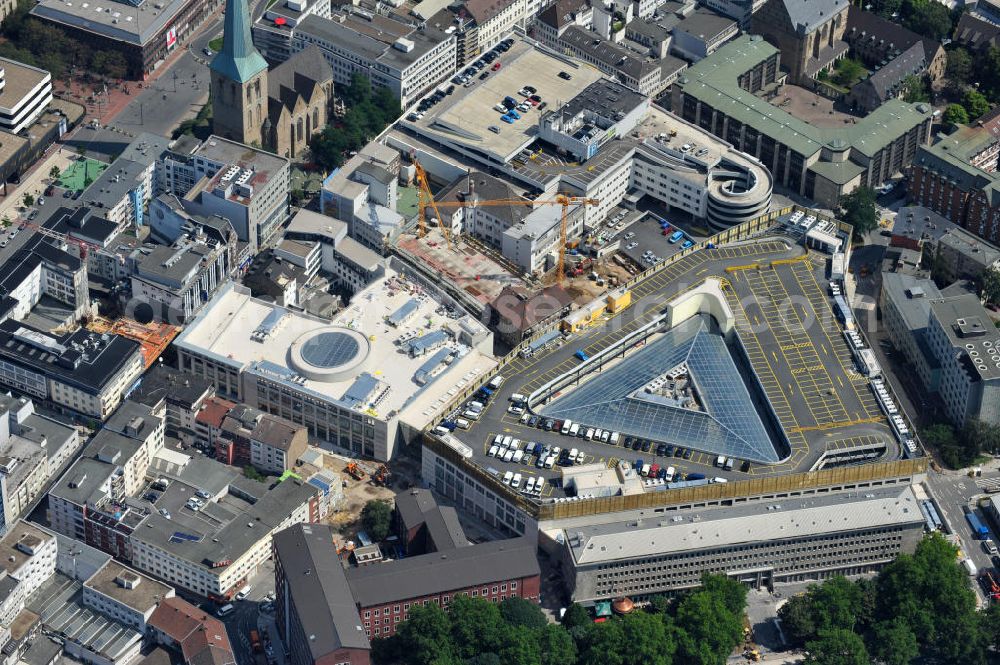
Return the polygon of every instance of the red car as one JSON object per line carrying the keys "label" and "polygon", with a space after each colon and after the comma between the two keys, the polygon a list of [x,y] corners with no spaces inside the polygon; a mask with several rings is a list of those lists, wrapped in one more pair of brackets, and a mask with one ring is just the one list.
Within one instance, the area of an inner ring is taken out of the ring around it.
{"label": "red car", "polygon": [[525,101],[527,101],[533,106],[538,106],[540,102],[536,100],[529,98]]}
{"label": "red car", "polygon": [[492,66],[492,71],[496,71],[500,69],[502,65],[500,61],[498,59]]}

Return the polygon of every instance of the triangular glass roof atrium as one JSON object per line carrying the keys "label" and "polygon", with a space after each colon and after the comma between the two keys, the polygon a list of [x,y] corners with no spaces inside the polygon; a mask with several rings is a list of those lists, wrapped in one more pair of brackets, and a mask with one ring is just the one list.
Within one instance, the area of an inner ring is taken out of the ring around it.
{"label": "triangular glass roof atrium", "polygon": [[[777,463],[780,458],[747,388],[721,335],[711,332],[700,317],[694,317],[669,330],[660,338],[568,392],[540,410],[547,417],[567,419],[592,427],[616,431],[623,435],[639,437],[760,463]],[[687,397],[665,390],[672,379],[668,374],[681,378],[672,382],[678,387],[688,385]],[[646,391],[653,383],[654,391]]]}

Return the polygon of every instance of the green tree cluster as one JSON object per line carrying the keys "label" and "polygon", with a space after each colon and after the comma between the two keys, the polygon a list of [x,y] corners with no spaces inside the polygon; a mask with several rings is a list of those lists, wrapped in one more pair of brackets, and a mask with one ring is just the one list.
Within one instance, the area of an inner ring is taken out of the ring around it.
{"label": "green tree cluster", "polygon": [[991,267],[983,272],[980,278],[980,295],[987,303],[1000,303],[1000,272],[997,268]]}
{"label": "green tree cluster", "polygon": [[128,69],[126,60],[120,52],[108,50],[95,50],[88,45],[71,38],[59,28],[31,17],[28,13],[36,3],[32,0],[18,0],[16,7],[0,26],[0,33],[4,38],[0,43],[0,56],[11,58],[49,71],[54,78],[62,78],[71,65],[111,79],[125,78]]}
{"label": "green tree cluster", "polygon": [[930,101],[930,89],[928,81],[925,77],[911,74],[904,78],[901,84],[903,89],[903,100],[910,103],[925,102]]}
{"label": "green tree cluster", "polygon": [[859,238],[878,227],[879,215],[876,205],[876,192],[871,187],[863,186],[840,198],[840,216],[842,220],[852,225],[855,237]]}
{"label": "green tree cluster", "polygon": [[374,499],[368,501],[364,506],[361,513],[361,520],[364,528],[373,541],[378,542],[384,540],[389,534],[391,523],[392,513],[392,509],[386,501]]}
{"label": "green tree cluster", "polygon": [[969,88],[963,96],[961,104],[966,111],[970,119],[976,119],[987,113],[990,109],[990,102],[983,94],[976,90]]}
{"label": "green tree cluster", "polygon": [[978,420],[971,420],[958,430],[947,424],[934,424],[924,429],[921,433],[922,441],[932,448],[937,450],[942,461],[950,468],[964,468],[974,463],[982,453],[993,453],[1000,452],[1000,427]]}
{"label": "green tree cluster", "polygon": [[702,587],[681,597],[674,603],[651,603],[650,607],[598,624],[592,622],[586,610],[575,604],[569,607],[560,625],[549,624],[536,604],[519,598],[506,599],[498,605],[479,598],[456,596],[445,611],[436,605],[418,606],[410,610],[409,618],[398,626],[394,637],[373,641],[372,661],[378,665],[573,665],[716,665],[724,663],[743,637],[742,622],[746,601],[746,588],[739,583],[723,576],[705,575]]}
{"label": "green tree cluster", "polygon": [[899,4],[898,9],[899,17],[904,26],[925,37],[940,41],[951,36],[957,23],[957,14],[953,15],[951,11],[945,5],[934,0],[903,0]]}
{"label": "green tree cluster", "polygon": [[947,106],[942,116],[942,119],[945,125],[964,124],[968,124],[969,120],[969,116],[964,107],[960,104],[953,103]]}
{"label": "green tree cluster", "polygon": [[834,77],[836,83],[844,87],[849,88],[859,81],[866,73],[864,66],[857,60],[850,58],[843,58],[835,64],[836,73]]}
{"label": "green tree cluster", "polygon": [[1000,625],[1000,611],[977,612],[975,595],[969,587],[967,575],[957,562],[955,548],[939,534],[933,534],[918,544],[915,554],[899,556],[873,580],[850,581],[842,577],[834,577],[789,600],[778,612],[786,635],[796,646],[803,646],[809,654],[806,662],[816,665],[868,665],[873,662],[888,665],[907,665],[920,656],[931,662],[977,665],[985,662],[986,647],[998,639],[995,629]]}
{"label": "green tree cluster", "polygon": [[314,160],[324,169],[331,170],[340,166],[351,152],[359,149],[391,123],[397,119],[401,111],[398,101],[387,88],[379,88],[373,91],[369,79],[361,74],[354,74],[350,85],[341,93],[349,110],[338,123],[329,125],[322,131],[315,135],[310,144]]}
{"label": "green tree cluster", "polygon": [[[962,46],[949,46],[946,74],[955,97],[960,98],[963,106],[969,114],[970,118],[974,119],[983,114],[974,111],[986,112],[990,106],[1000,103],[1000,48],[992,47],[971,52]],[[965,97],[965,88],[974,84],[978,86],[978,90],[972,90],[975,94],[968,101]]]}

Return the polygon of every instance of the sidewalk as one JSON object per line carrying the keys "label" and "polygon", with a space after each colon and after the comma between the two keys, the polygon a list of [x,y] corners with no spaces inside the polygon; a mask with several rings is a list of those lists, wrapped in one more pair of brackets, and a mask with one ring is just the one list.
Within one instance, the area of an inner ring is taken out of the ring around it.
{"label": "sidewalk", "polygon": [[111,123],[133,100],[134,96],[153,86],[155,82],[169,70],[184,53],[188,52],[188,45],[214,24],[224,10],[224,4],[217,11],[207,17],[199,28],[190,36],[185,44],[179,46],[143,81],[124,80],[107,83],[107,94],[104,93],[105,85],[97,80],[86,83],[81,80],[73,80],[68,87],[65,80],[53,80],[53,94],[85,105],[88,113],[80,126],[96,118],[102,126]]}

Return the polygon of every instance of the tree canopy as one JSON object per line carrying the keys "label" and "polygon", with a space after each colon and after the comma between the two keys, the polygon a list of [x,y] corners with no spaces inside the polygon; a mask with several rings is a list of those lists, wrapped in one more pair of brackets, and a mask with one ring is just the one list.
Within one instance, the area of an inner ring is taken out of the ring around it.
{"label": "tree canopy", "polygon": [[373,641],[372,661],[378,665],[400,663],[407,665],[631,665],[716,665],[723,662],[743,640],[742,619],[745,609],[746,590],[742,584],[722,576],[706,576],[701,588],[680,597],[669,605],[638,609],[623,617],[615,617],[602,623],[594,623],[585,609],[575,604],[569,606],[561,624],[549,624],[536,604],[520,598],[506,599],[498,605],[479,598],[457,596],[444,611],[434,604],[410,610],[410,618],[398,625],[396,636]]}
{"label": "tree canopy", "polygon": [[932,534],[919,543],[914,554],[897,556],[873,581],[852,582],[842,577],[834,577],[788,600],[779,612],[785,634],[797,646],[804,646],[810,655],[806,662],[821,665],[846,665],[878,663],[886,665],[908,665],[921,655],[930,662],[980,664],[984,661],[986,644],[993,640],[991,615],[977,613],[975,597],[968,583],[968,577],[956,560],[956,548],[939,534]]}
{"label": "tree canopy", "polygon": [[876,193],[871,187],[863,186],[840,198],[840,210],[842,219],[853,226],[855,237],[861,237],[878,227],[879,215],[876,205]]}
{"label": "tree canopy", "polygon": [[983,452],[994,453],[1000,451],[1000,427],[978,420],[970,420],[957,432],[950,424],[942,423],[932,425],[924,429],[921,434],[923,442],[933,449],[937,450],[942,462],[949,467],[957,469],[972,465]]}
{"label": "tree canopy", "polygon": [[933,0],[902,0],[899,10],[900,17],[904,26],[921,35],[939,41],[951,36],[955,26],[951,13],[947,6]]}
{"label": "tree canopy", "polygon": [[348,107],[346,114],[337,123],[329,125],[313,137],[310,146],[315,162],[328,171],[340,166],[350,152],[358,150],[376,136],[400,115],[399,102],[387,88],[380,87],[373,91],[369,79],[362,74],[354,74],[350,85],[340,91]]}
{"label": "tree canopy", "polygon": [[40,67],[50,72],[54,78],[61,78],[74,66],[111,79],[122,79],[129,73],[126,60],[120,51],[106,50],[94,50],[91,46],[70,37],[62,30],[50,23],[39,21],[28,14],[35,4],[34,0],[19,0],[14,11],[3,20],[0,31],[5,40],[0,41],[0,56],[11,58],[32,66]]}
{"label": "tree canopy", "polygon": [[969,116],[965,108],[960,104],[954,103],[947,106],[942,116],[942,120],[946,125],[961,124],[968,124],[969,120]]}
{"label": "tree canopy", "polygon": [[373,541],[377,542],[386,538],[389,534],[391,524],[392,510],[388,503],[382,500],[373,499],[366,502],[361,512],[361,520],[364,528]]}
{"label": "tree canopy", "polygon": [[989,303],[1000,303],[1000,270],[991,267],[984,271],[981,277],[981,284],[980,295]]}
{"label": "tree canopy", "polygon": [[976,90],[970,88],[965,93],[962,99],[962,104],[971,119],[976,119],[987,113],[990,109],[990,103],[985,96]]}

